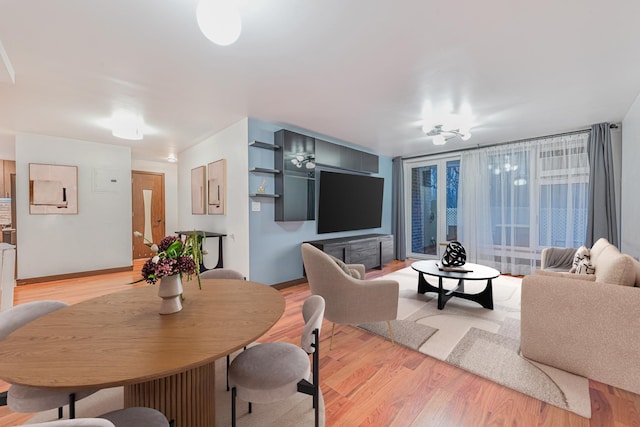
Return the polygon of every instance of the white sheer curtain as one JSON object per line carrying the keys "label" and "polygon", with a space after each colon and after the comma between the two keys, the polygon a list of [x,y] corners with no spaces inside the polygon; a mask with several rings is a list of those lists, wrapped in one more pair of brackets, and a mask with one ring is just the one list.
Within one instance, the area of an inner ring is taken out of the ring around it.
{"label": "white sheer curtain", "polygon": [[528,275],[539,263],[541,249],[546,246],[577,247],[585,242],[588,187],[588,163],[586,147],[589,133],[576,134],[497,146],[465,152],[461,157],[461,175],[459,191],[459,218],[460,226],[459,239],[467,250],[469,261],[492,266],[503,273]]}

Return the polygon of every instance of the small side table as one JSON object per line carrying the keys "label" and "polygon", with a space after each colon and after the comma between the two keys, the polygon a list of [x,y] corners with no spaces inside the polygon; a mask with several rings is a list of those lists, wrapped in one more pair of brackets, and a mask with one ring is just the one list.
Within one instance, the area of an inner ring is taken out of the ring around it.
{"label": "small side table", "polygon": [[[194,230],[201,237],[209,238],[210,237],[217,237],[219,242],[218,249],[218,262],[214,268],[223,268],[223,245],[222,238],[226,236],[226,234],[212,232],[199,230]],[[191,235],[194,231],[176,231],[175,233],[182,237]],[[204,266],[203,262],[201,262],[200,267],[200,273],[210,269]],[[200,247],[202,250],[202,239],[200,239]]]}

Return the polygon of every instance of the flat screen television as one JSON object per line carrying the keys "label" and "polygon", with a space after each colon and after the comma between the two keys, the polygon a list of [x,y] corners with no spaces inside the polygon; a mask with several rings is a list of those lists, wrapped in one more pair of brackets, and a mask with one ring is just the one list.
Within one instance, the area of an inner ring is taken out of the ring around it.
{"label": "flat screen television", "polygon": [[384,178],[327,171],[320,171],[317,229],[318,234],[333,232],[353,230],[377,228],[381,227],[384,183]]}

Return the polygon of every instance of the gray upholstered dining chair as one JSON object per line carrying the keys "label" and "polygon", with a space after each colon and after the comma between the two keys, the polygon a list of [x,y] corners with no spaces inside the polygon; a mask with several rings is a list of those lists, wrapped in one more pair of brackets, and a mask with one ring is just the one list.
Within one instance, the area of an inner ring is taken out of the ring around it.
{"label": "gray upholstered dining chair", "polygon": [[200,279],[229,279],[244,280],[245,276],[241,273],[235,270],[226,268],[215,268],[217,269],[212,269],[204,271],[205,272],[200,273]]}
{"label": "gray upholstered dining chair", "polygon": [[[241,273],[235,270],[226,268],[216,268],[214,269],[207,270],[199,274],[201,279],[224,279],[241,280],[245,280],[245,276]],[[230,389],[228,376],[228,372],[230,364],[230,355],[226,355],[227,375],[227,391],[231,390]]]}
{"label": "gray upholstered dining chair", "polygon": [[[97,390],[62,391],[57,389],[16,385],[10,385],[6,398],[8,407],[14,412],[31,413],[58,408],[58,415],[61,419],[63,415],[62,409],[65,405],[69,404],[69,418],[75,418],[75,402],[96,392]],[[43,300],[17,305],[0,313],[0,340],[4,339],[19,328],[40,317],[67,306],[64,302],[49,300]]]}
{"label": "gray upholstered dining chair", "polygon": [[60,420],[29,424],[33,427],[117,427],[110,421],[105,419],[99,418],[77,418],[79,419]]}
{"label": "gray upholstered dining chair", "polygon": [[[319,384],[319,336],[324,315],[325,305],[324,299],[317,295],[312,295],[303,303],[302,312],[305,323],[301,339],[301,347],[290,343],[278,342],[263,343],[247,349],[241,353],[233,360],[229,369],[229,379],[232,389],[232,426],[236,427],[236,400],[239,398],[249,403],[249,413],[252,412],[252,403],[270,403],[286,399],[300,392],[313,396],[313,407],[315,411],[315,426],[319,426],[319,397],[320,393]],[[313,384],[308,381],[311,371],[311,367],[308,354],[313,354]]]}
{"label": "gray upholstered dining chair", "polygon": [[358,324],[383,321],[387,322],[392,343],[394,342],[393,331],[390,321],[397,318],[399,291],[399,283],[394,280],[364,280],[364,265],[342,265],[330,256],[312,245],[304,242],[301,247],[303,261],[308,281],[312,294],[322,296],[326,302],[325,318],[333,323],[330,344],[331,350],[335,328],[335,324]]}
{"label": "gray upholstered dining chair", "polygon": [[169,427],[170,424],[162,413],[152,408],[140,407],[132,407],[118,410],[116,410],[99,416],[95,418],[83,418],[43,422],[29,425],[37,427]]}

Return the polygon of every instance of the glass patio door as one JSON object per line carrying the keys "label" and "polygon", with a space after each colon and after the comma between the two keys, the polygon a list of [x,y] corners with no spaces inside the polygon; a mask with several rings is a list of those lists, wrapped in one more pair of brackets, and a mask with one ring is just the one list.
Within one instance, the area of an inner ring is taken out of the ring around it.
{"label": "glass patio door", "polygon": [[445,158],[437,160],[405,162],[405,182],[410,184],[405,187],[407,192],[404,199],[409,203],[406,207],[407,241],[407,253],[409,257],[438,259],[447,242],[457,239],[457,205],[460,162],[458,158]]}

